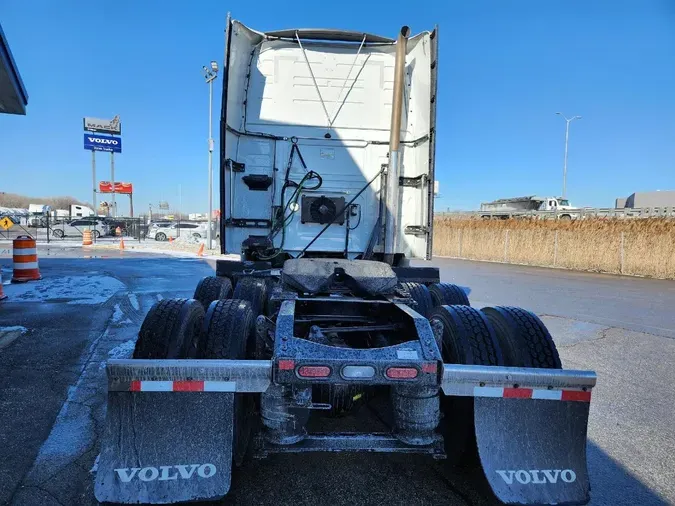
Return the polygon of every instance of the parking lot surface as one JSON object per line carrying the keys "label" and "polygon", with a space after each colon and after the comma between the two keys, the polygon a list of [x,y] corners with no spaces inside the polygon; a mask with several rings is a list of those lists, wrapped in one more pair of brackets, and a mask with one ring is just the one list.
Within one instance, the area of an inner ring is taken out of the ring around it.
{"label": "parking lot surface", "polygon": [[[104,361],[127,356],[131,353],[139,326],[151,305],[162,298],[191,296],[200,277],[213,273],[213,261],[126,252],[40,247],[41,281],[4,287],[9,298],[0,303],[0,504],[41,505],[96,504],[91,487],[105,407]],[[589,427],[588,456],[594,505],[652,505],[675,504],[675,397],[673,364],[675,360],[675,283],[671,282],[462,261],[437,259],[443,279],[468,288],[473,306],[514,305],[534,309],[551,329],[566,368],[592,369],[598,372],[598,386],[594,389]],[[480,471],[452,471],[442,462],[423,457],[369,454],[282,455],[249,462],[234,473],[232,491],[224,504],[416,504],[489,505],[495,502]],[[335,420],[335,425],[370,423],[371,407],[363,406],[353,419]],[[5,281],[11,274],[11,257],[0,253],[0,264]]]}

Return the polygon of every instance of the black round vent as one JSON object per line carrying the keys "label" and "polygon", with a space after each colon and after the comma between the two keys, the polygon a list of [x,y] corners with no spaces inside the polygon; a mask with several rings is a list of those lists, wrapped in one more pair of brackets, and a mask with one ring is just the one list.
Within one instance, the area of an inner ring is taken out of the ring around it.
{"label": "black round vent", "polygon": [[321,224],[325,224],[333,221],[338,210],[336,204],[332,199],[322,196],[313,201],[310,206],[310,212],[312,220]]}

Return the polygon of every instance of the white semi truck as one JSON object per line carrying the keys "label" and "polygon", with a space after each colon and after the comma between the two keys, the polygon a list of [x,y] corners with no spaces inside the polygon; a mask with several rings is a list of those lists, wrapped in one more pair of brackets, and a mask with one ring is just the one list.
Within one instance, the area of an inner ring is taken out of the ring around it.
{"label": "white semi truck", "polygon": [[[454,464],[479,460],[490,488],[501,501],[510,504],[586,504],[590,488],[586,460],[586,433],[594,372],[564,370],[549,331],[537,316],[524,309],[502,306],[473,309],[463,288],[441,281],[438,267],[409,265],[408,260],[431,258],[438,30],[425,31],[411,37],[407,26],[395,38],[345,30],[296,29],[261,32],[227,19],[221,122],[221,231],[223,252],[240,254],[240,261],[217,260],[216,274],[199,281],[193,298],[163,299],[150,309],[139,331],[132,359],[107,361],[108,407],[94,487],[97,500],[107,503],[159,503],[218,500],[230,491],[232,473],[249,453],[261,458],[272,455],[322,452],[328,460],[337,452],[380,452],[424,455]],[[357,432],[336,432],[330,417],[364,414],[359,405],[380,398],[386,424],[353,422]],[[279,504],[293,502],[293,497],[278,497]]]}

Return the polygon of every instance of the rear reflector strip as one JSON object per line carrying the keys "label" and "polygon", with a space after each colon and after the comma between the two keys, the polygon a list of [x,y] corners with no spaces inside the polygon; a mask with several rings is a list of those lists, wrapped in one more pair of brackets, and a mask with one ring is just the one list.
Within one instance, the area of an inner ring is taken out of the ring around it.
{"label": "rear reflector strip", "polygon": [[316,378],[327,377],[331,374],[331,370],[328,366],[301,366],[298,370],[298,375],[302,377]]}
{"label": "rear reflector strip", "polygon": [[418,374],[418,370],[416,368],[408,367],[391,367],[386,370],[386,377],[390,379],[412,379],[416,378]]}
{"label": "rear reflector strip", "polygon": [[278,362],[278,366],[279,370],[292,370],[295,368],[295,364],[294,360],[284,359],[280,359]]}
{"label": "rear reflector strip", "polygon": [[438,369],[437,363],[425,363],[423,364],[422,365],[422,372],[425,373],[430,373],[434,374],[437,373]]}
{"label": "rear reflector strip", "polygon": [[519,388],[483,387],[474,387],[474,397],[489,397],[500,398],[523,399],[536,399],[566,401],[591,402],[591,391],[541,389]]}
{"label": "rear reflector strip", "polygon": [[236,392],[236,382],[232,381],[139,381],[135,380],[130,382],[128,391],[137,392],[229,392]]}

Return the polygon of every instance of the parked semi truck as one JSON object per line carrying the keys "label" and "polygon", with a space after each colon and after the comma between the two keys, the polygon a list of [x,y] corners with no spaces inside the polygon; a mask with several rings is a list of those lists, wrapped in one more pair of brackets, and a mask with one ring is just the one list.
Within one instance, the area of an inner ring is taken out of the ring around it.
{"label": "parked semi truck", "polygon": [[[227,19],[220,136],[220,193],[222,253],[239,253],[240,261],[217,260],[216,274],[199,281],[192,299],[165,299],[153,305],[141,326],[132,359],[107,361],[108,402],[95,485],[96,498],[105,503],[156,503],[217,500],[229,493],[232,474],[248,455],[263,458],[274,454],[320,452],[384,452],[427,455],[452,467],[479,461],[493,494],[507,504],[586,504],[590,488],[586,460],[586,435],[591,394],[597,376],[591,371],[563,370],[554,341],[542,321],[528,310],[507,306],[472,308],[463,288],[440,280],[437,267],[411,266],[410,259],[430,259],[432,238],[438,30],[425,31],[411,37],[408,27],[402,27],[395,38],[347,30],[295,29],[261,32]],[[361,405],[377,398],[383,400],[380,415],[358,432],[334,432],[331,417],[353,415]]]}
{"label": "parked semi truck", "polygon": [[501,199],[489,202],[481,203],[480,212],[483,217],[507,217],[515,213],[529,212],[534,214],[538,211],[546,211],[548,215],[552,212],[557,214],[559,218],[566,219],[571,219],[576,213],[567,211],[578,211],[579,208],[572,206],[567,199],[560,197],[523,196],[525,197],[520,197]]}

